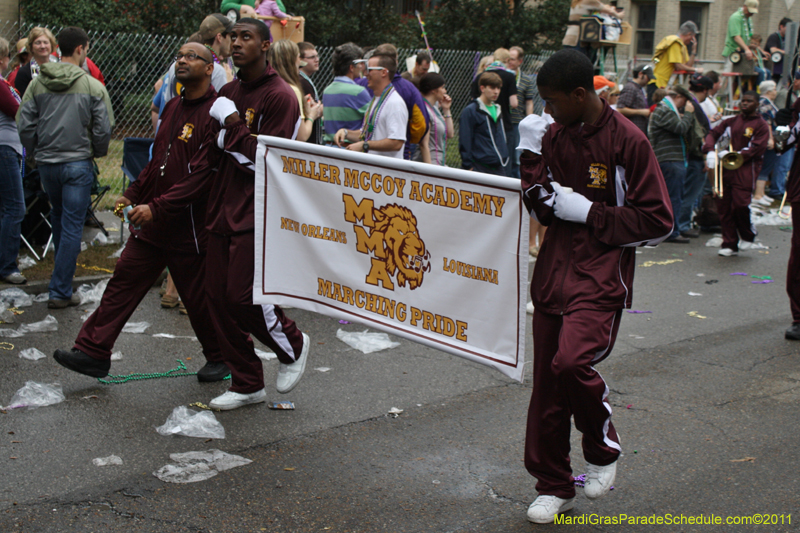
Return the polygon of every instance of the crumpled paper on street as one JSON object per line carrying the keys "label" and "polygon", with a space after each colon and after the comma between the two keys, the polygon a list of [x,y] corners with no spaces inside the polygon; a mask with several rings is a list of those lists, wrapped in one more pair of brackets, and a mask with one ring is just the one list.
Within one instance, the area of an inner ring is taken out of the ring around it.
{"label": "crumpled paper on street", "polygon": [[789,218],[781,218],[778,208],[774,208],[767,210],[761,210],[751,209],[751,221],[754,225],[771,226],[791,226],[792,224],[791,216],[789,215],[790,207],[785,206],[783,215]]}
{"label": "crumpled paper on street", "polygon": [[220,439],[225,439],[225,431],[222,425],[210,411],[203,411],[199,412],[189,409],[185,406],[179,406],[174,409],[167,419],[164,425],[156,428],[156,431],[163,436],[178,435],[190,437]]}
{"label": "crumpled paper on street", "polygon": [[123,463],[122,459],[116,455],[112,455],[102,458],[96,458],[91,461],[96,466],[100,467],[104,466],[117,465],[122,465]]}
{"label": "crumpled paper on street", "polygon": [[714,236],[706,242],[705,246],[708,247],[721,247],[722,243],[722,237],[720,236]]}
{"label": "crumpled paper on street", "polygon": [[33,298],[33,301],[37,303],[47,302],[49,299],[49,292],[44,292],[37,295]]}
{"label": "crumpled paper on street", "polygon": [[81,305],[89,303],[99,303],[108,283],[108,279],[104,279],[94,284],[81,284],[76,291],[80,298]]}
{"label": "crumpled paper on street", "polygon": [[4,302],[0,300],[0,323],[10,324],[15,322],[14,313],[10,311],[8,305]]}
{"label": "crumpled paper on street", "polygon": [[109,244],[108,243],[108,237],[102,232],[98,232],[93,238],[91,242],[91,246],[101,245],[101,246]]}
{"label": "crumpled paper on street", "polygon": [[41,359],[46,358],[46,355],[36,348],[32,347],[21,351],[18,354],[20,358],[31,360],[37,360]]}
{"label": "crumpled paper on street", "polygon": [[347,332],[339,328],[337,334],[337,338],[354,348],[366,354],[400,346],[400,343],[391,341],[387,333],[369,332],[367,329],[362,332]]}
{"label": "crumpled paper on street", "polygon": [[123,355],[121,351],[117,351],[113,353],[112,352],[110,360],[113,361],[120,361],[123,359]]}
{"label": "crumpled paper on street", "polygon": [[58,322],[52,315],[48,315],[44,320],[28,324],[23,324],[17,329],[4,328],[0,329],[0,337],[11,338],[17,338],[29,333],[50,332],[58,331]]}
{"label": "crumpled paper on street", "polygon": [[33,302],[33,297],[20,288],[11,288],[0,291],[0,300],[6,303],[8,307],[14,307],[19,308],[32,306]]}
{"label": "crumpled paper on street", "polygon": [[206,452],[194,451],[182,453],[170,454],[170,459],[178,464],[168,464],[153,473],[153,475],[162,481],[174,483],[190,483],[202,481],[215,476],[220,472],[251,463],[253,461],[240,456],[225,453],[217,449],[211,449]]}
{"label": "crumpled paper on street", "polygon": [[20,271],[31,267],[35,265],[36,261],[28,255],[23,256],[19,256],[17,261],[18,267]]}
{"label": "crumpled paper on street", "polygon": [[130,322],[126,323],[122,330],[123,333],[143,333],[152,325],[148,322],[145,321],[141,322]]}
{"label": "crumpled paper on street", "polygon": [[33,408],[47,406],[57,404],[65,400],[61,385],[59,383],[45,384],[32,381],[27,381],[25,386],[19,389],[11,399],[10,404],[4,407],[5,410],[27,407]]}

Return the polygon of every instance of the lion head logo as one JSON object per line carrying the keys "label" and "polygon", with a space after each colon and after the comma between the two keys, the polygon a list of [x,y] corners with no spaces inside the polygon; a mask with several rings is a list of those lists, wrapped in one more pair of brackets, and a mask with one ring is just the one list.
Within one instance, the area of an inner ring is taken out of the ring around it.
{"label": "lion head logo", "polygon": [[430,255],[419,235],[415,216],[409,209],[394,204],[390,204],[374,210],[374,218],[376,225],[373,232],[380,232],[383,238],[386,267],[389,274],[394,276],[396,271],[397,283],[403,288],[407,281],[412,290],[422,285],[424,273],[431,271],[430,260]]}
{"label": "lion head logo", "polygon": [[393,204],[388,204],[376,209],[373,200],[365,198],[359,203],[350,195],[344,194],[345,220],[354,224],[357,251],[371,256],[371,266],[365,282],[377,286],[381,284],[385,289],[394,290],[395,282],[402,287],[408,286],[411,290],[421,286],[425,273],[431,271],[430,260],[431,256],[419,234],[416,217],[408,208]]}
{"label": "lion head logo", "polygon": [[190,139],[193,133],[194,125],[190,123],[187,123],[183,126],[181,134],[178,138],[180,140],[186,142]]}

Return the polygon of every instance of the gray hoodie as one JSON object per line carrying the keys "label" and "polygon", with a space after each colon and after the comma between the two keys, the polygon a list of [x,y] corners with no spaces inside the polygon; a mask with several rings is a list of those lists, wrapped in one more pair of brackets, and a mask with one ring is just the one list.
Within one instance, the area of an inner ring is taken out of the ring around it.
{"label": "gray hoodie", "polygon": [[114,119],[109,96],[104,86],[80,68],[69,62],[42,64],[40,75],[33,80],[26,91],[16,117],[20,138],[24,147],[29,151],[34,150],[35,161],[41,164],[67,163],[105,156],[108,150]]}

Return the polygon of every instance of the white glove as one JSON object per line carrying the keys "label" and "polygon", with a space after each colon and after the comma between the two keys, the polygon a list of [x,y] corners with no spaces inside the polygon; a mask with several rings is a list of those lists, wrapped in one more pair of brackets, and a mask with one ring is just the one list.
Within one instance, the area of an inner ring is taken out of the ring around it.
{"label": "white glove", "polygon": [[786,134],[790,132],[790,128],[787,126],[778,126],[775,131],[776,133],[781,134]]}
{"label": "white glove", "polygon": [[519,151],[528,150],[534,153],[541,154],[542,140],[549,127],[548,121],[539,115],[532,114],[524,118],[519,124],[519,133],[520,141],[517,150]]}
{"label": "white glove", "polygon": [[711,151],[707,153],[706,160],[706,165],[708,169],[714,169],[717,162],[716,157],[715,151]]}
{"label": "white glove", "polygon": [[576,222],[585,224],[590,210],[593,203],[580,193],[568,192],[571,189],[563,187],[556,182],[550,182],[555,192],[555,196],[553,208],[555,216],[566,221]]}
{"label": "white glove", "polygon": [[211,117],[218,120],[221,126],[225,127],[225,120],[231,115],[238,112],[237,108],[233,101],[225,97],[218,97],[210,109],[209,113]]}

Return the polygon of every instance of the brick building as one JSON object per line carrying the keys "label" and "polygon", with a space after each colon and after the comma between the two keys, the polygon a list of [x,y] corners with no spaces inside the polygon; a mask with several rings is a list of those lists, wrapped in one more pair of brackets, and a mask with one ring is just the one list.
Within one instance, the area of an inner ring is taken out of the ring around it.
{"label": "brick building", "polygon": [[19,22],[20,17],[19,14],[19,0],[0,0],[0,21],[9,22]]}

